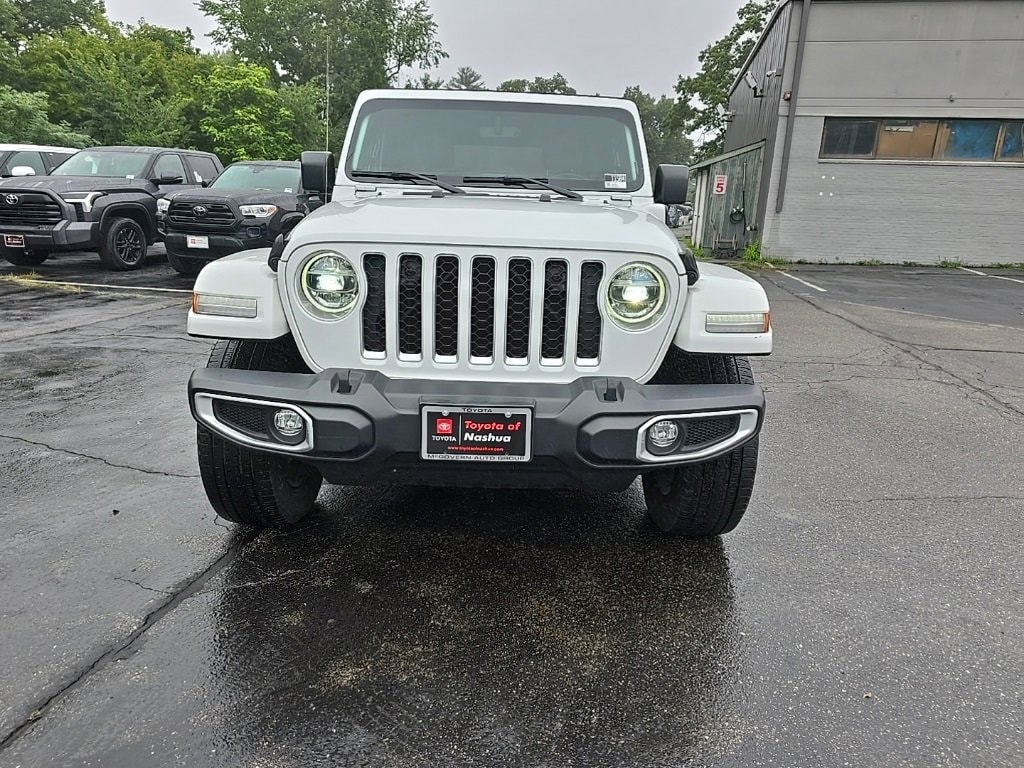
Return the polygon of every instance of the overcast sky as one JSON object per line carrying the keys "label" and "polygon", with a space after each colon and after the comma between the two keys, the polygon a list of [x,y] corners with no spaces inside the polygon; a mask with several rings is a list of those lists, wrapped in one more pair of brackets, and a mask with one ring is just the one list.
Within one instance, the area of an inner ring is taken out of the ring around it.
{"label": "overcast sky", "polygon": [[[490,88],[507,79],[562,73],[581,94],[620,95],[628,85],[639,85],[655,95],[671,95],[678,75],[693,73],[697,67],[696,55],[704,46],[722,36],[733,25],[741,0],[526,0],[428,0],[438,25],[439,36],[450,58],[443,62],[438,72],[446,78],[459,66],[468,65],[480,72]],[[214,25],[196,9],[192,0],[164,0],[142,3],[137,0],[106,0],[108,14],[113,20],[136,23],[142,15],[150,23],[170,27],[192,27],[202,48],[212,47],[204,36]]]}

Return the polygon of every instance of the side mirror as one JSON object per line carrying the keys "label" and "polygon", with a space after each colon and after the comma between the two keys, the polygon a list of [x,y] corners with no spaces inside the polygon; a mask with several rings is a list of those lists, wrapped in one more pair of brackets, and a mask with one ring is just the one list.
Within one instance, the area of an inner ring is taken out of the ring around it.
{"label": "side mirror", "polygon": [[16,166],[11,169],[11,177],[23,177],[36,175],[35,171],[32,167],[26,166]]}
{"label": "side mirror", "polygon": [[654,186],[654,202],[668,205],[676,204],[681,205],[686,202],[689,178],[689,170],[687,166],[662,164],[658,166],[656,170]]}
{"label": "side mirror", "polygon": [[159,185],[172,185],[181,184],[184,178],[180,175],[172,173],[164,173],[157,179],[154,181]]}
{"label": "side mirror", "polygon": [[295,227],[305,216],[299,212],[292,212],[285,215],[280,222],[280,230],[282,234],[287,234],[292,231]]}
{"label": "side mirror", "polygon": [[302,186],[306,191],[322,195],[328,201],[335,185],[336,172],[334,153],[317,151],[304,151],[301,156],[301,166]]}

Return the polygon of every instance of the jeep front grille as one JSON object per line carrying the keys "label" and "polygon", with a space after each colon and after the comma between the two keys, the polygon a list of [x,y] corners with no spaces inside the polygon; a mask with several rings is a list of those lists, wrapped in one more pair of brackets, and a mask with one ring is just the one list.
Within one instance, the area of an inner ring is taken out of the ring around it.
{"label": "jeep front grille", "polygon": [[[61,221],[62,217],[61,205],[47,195],[36,193],[6,193],[0,197],[0,225],[31,226],[52,226]],[[18,200],[13,205],[6,201],[9,194]]]}
{"label": "jeep front grille", "polygon": [[[168,216],[172,224],[204,229],[227,229],[235,226],[237,218],[229,205],[222,203],[207,203],[200,201],[174,200],[169,207]],[[196,209],[202,209],[198,213]]]}
{"label": "jeep front grille", "polygon": [[[577,335],[577,360],[594,366],[600,357],[601,316],[597,306],[597,291],[604,268],[597,262],[584,262],[574,271],[565,259],[498,258],[478,254],[464,260],[453,254],[439,254],[433,258],[407,253],[399,256],[396,269],[388,270],[382,254],[364,254],[362,263],[367,295],[362,308],[362,344],[364,356],[375,358],[389,357],[387,325],[396,323],[398,359],[408,362],[422,361],[425,356],[437,363],[467,362],[471,365],[490,365],[497,359],[511,366],[535,364],[559,366],[565,362],[567,337]],[[570,323],[570,273],[574,273],[581,301]],[[389,317],[389,292],[396,296],[394,317]]]}

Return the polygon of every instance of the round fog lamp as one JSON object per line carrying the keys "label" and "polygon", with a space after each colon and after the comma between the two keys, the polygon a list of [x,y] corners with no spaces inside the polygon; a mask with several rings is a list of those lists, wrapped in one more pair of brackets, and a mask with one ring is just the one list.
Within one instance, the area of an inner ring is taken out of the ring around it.
{"label": "round fog lamp", "polygon": [[300,413],[290,409],[278,409],[273,416],[273,425],[276,432],[283,438],[291,439],[299,437],[305,432],[305,425]]}
{"label": "round fog lamp", "polygon": [[680,444],[681,432],[678,422],[669,420],[661,420],[647,429],[647,445],[650,452],[656,455],[665,455],[671,453]]}

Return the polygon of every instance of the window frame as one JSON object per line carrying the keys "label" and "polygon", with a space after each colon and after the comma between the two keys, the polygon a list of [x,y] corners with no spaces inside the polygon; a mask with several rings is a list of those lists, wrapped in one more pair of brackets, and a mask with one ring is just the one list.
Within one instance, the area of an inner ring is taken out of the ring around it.
{"label": "window frame", "polygon": [[158,171],[159,164],[167,158],[173,158],[177,160],[181,168],[181,185],[187,184],[188,176],[188,171],[184,160],[180,153],[172,152],[166,152],[158,155],[153,162],[152,168],[149,174],[152,178],[153,182],[159,184],[161,175]]}

